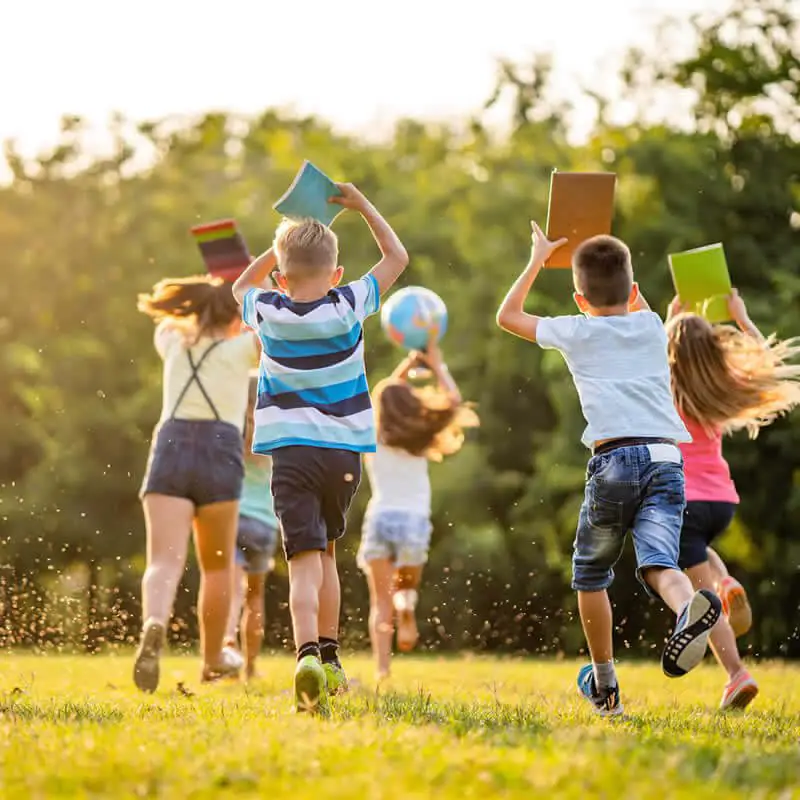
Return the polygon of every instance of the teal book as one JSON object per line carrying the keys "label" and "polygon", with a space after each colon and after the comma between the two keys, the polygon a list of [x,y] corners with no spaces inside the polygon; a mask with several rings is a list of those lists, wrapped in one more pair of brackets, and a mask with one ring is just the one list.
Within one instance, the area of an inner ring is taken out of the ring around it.
{"label": "teal book", "polygon": [[669,263],[676,293],[684,304],[713,323],[730,321],[727,298],[732,289],[731,281],[723,246],[720,242],[706,246],[669,255]]}
{"label": "teal book", "polygon": [[306,160],[301,167],[293,182],[281,198],[272,207],[284,216],[294,219],[313,218],[329,226],[344,208],[328,202],[328,198],[341,194],[335,183],[315,166]]}

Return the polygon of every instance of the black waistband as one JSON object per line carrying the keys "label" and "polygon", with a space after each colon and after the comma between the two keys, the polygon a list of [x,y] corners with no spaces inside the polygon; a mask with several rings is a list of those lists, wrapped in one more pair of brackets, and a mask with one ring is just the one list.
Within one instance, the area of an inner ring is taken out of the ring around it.
{"label": "black waistband", "polygon": [[601,455],[623,447],[630,447],[654,444],[669,444],[677,446],[675,440],[666,438],[656,437],[629,437],[610,440],[605,442],[592,450],[592,455],[595,456]]}

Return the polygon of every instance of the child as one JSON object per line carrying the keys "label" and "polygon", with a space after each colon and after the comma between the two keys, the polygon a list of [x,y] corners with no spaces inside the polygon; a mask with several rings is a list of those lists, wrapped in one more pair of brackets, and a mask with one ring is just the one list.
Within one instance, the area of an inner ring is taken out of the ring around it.
{"label": "child", "polygon": [[258,372],[251,373],[249,407],[245,423],[244,442],[244,456],[245,470],[242,494],[240,500],[236,555],[236,570],[234,594],[225,646],[236,650],[237,630],[241,630],[241,636],[247,680],[256,677],[256,659],[261,649],[264,636],[264,595],[267,576],[274,566],[274,554],[277,543],[277,522],[270,492],[272,466],[270,457],[257,455],[252,452],[254,426],[253,413],[257,401]]}
{"label": "child", "polygon": [[134,682],[140,690],[153,692],[159,683],[159,660],[176,593],[184,568],[190,533],[194,526],[196,549],[201,572],[199,607],[203,682],[239,673],[242,658],[223,649],[231,598],[235,536],[243,473],[241,428],[247,407],[248,374],[257,357],[258,345],[253,334],[243,334],[237,306],[231,296],[230,285],[217,278],[201,277],[160,281],[149,295],[139,296],[138,309],[156,321],[155,346],[163,361],[163,407],[152,445],[141,494],[147,529],[147,566],[142,583],[144,627],[134,666]]}
{"label": "child", "polygon": [[612,236],[597,236],[582,243],[575,251],[572,262],[575,301],[582,315],[549,318],[527,314],[522,307],[534,281],[550,254],[567,240],[550,243],[534,222],[531,260],[503,301],[497,315],[498,325],[511,333],[562,353],[574,380],[587,426],[581,441],[593,452],[587,467],[587,481],[574,544],[573,588],[577,590],[579,612],[593,662],[578,673],[579,690],[601,716],[621,714],[622,708],[612,652],[612,613],[607,591],[628,530],[632,530],[640,581],[649,593],[659,595],[678,617],[676,626],[663,651],[662,668],[669,677],[681,676],[698,665],[706,652],[709,632],[721,613],[719,597],[706,588],[694,593],[689,578],[678,569],[679,538],[684,504],[684,481],[681,454],[677,444],[690,438],[676,411],[671,394],[666,335],[660,318],[650,310],[635,285],[628,246]]}
{"label": "child", "polygon": [[[364,458],[373,495],[366,512],[358,562],[367,574],[370,593],[370,637],[379,680],[389,677],[392,639],[393,606],[398,618],[397,644],[400,650],[409,651],[415,646],[418,636],[415,614],[418,588],[423,567],[427,559],[431,533],[431,491],[427,462],[457,452],[463,441],[463,427],[477,425],[477,416],[462,403],[459,391],[442,359],[438,345],[432,339],[426,354],[412,353],[401,362],[391,376],[378,384],[373,394],[376,415],[378,447],[375,455]],[[419,363],[429,366],[437,381],[437,387],[413,388],[407,381],[409,371]]]}
{"label": "child", "polygon": [[666,323],[674,398],[679,412],[691,434],[693,442],[681,445],[685,464],[687,503],[682,527],[679,565],[687,572],[695,588],[715,586],[719,592],[725,615],[710,636],[712,650],[729,678],[723,692],[721,708],[745,708],[758,694],[757,684],[741,662],[735,636],[744,634],[751,625],[751,611],[743,586],[728,575],[726,567],[710,545],[731,523],[739,498],[722,454],[722,434],[746,427],[754,438],[761,427],[800,403],[800,385],[795,382],[800,373],[800,367],[784,363],[800,352],[797,340],[784,342],[766,341],[749,317],[744,303],[735,290],[728,300],[730,314],[740,330],[726,325],[714,326],[696,314],[684,313],[679,298],[672,301]]}
{"label": "child", "polygon": [[[363,321],[379,309],[380,295],[391,287],[409,262],[406,251],[392,229],[370,202],[352,184],[338,185],[342,194],[329,201],[360,212],[377,243],[383,257],[364,278],[337,289],[344,270],[337,265],[338,245],[334,232],[315,220],[285,221],[278,227],[273,247],[253,262],[235,283],[233,292],[243,308],[243,320],[259,334],[262,350],[253,452],[273,455],[272,491],[289,569],[291,613],[298,661],[294,680],[296,709],[327,712],[327,694],[346,689],[347,682],[338,657],[340,589],[335,557],[335,541],[344,535],[347,512],[360,480],[360,453],[375,452],[375,429],[364,364]],[[275,276],[279,291],[269,290],[269,275],[277,264]]]}

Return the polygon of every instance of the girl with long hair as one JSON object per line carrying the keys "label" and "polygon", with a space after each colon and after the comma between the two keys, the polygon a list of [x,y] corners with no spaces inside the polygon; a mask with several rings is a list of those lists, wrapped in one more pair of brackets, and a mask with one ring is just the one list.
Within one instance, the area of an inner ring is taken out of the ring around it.
{"label": "girl with long hair", "polygon": [[161,280],[149,294],[139,295],[138,309],[156,321],[155,347],[163,362],[163,408],[154,435],[141,493],[147,532],[147,566],[142,580],[143,629],[132,675],[137,688],[153,693],[159,683],[159,661],[178,586],[184,569],[192,528],[201,575],[198,605],[203,666],[201,678],[204,682],[239,673],[243,659],[223,646],[233,589],[233,562],[239,501],[244,473],[242,427],[247,409],[249,373],[259,353],[256,338],[242,332],[239,309],[229,284],[209,276]]}
{"label": "girl with long hair", "polygon": [[715,588],[722,601],[724,614],[710,635],[711,649],[728,676],[720,708],[745,708],[758,694],[757,684],[741,661],[735,640],[751,627],[752,613],[743,585],[730,576],[724,562],[711,547],[713,541],[728,528],[740,500],[722,452],[722,436],[745,428],[754,439],[759,430],[800,403],[800,366],[788,363],[800,353],[800,339],[779,341],[772,337],[765,339],[750,319],[741,297],[735,289],[728,300],[730,314],[737,327],[711,324],[702,317],[684,310],[677,296],[671,303],[666,324],[672,385],[676,406],[694,440],[681,446],[685,465],[686,506],[682,531],[679,563],[697,588]]}
{"label": "girl with long hair", "polygon": [[[415,612],[423,567],[427,560],[431,534],[431,489],[427,464],[459,451],[464,439],[464,428],[478,425],[477,415],[463,400],[443,360],[438,346],[432,341],[425,353],[413,352],[400,363],[391,376],[378,384],[373,393],[377,430],[377,453],[366,457],[365,463],[372,494],[365,516],[358,562],[367,575],[370,594],[369,632],[379,680],[389,677],[395,615],[397,619],[397,646],[402,651],[410,651],[416,645],[418,634]],[[428,366],[436,380],[436,385],[417,388],[409,384],[409,373],[417,366]]]}

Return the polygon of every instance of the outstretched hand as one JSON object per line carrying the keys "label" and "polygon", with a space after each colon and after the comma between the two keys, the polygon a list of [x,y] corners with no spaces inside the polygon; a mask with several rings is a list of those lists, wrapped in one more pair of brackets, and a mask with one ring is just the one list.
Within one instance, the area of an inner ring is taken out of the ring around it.
{"label": "outstretched hand", "polygon": [[670,303],[667,312],[667,318],[669,319],[681,313],[688,311],[689,307],[683,303],[677,294]]}
{"label": "outstretched hand", "polygon": [[334,204],[339,205],[352,210],[360,211],[369,205],[369,202],[364,194],[351,183],[337,183],[336,186],[342,194],[329,197],[328,202]]}
{"label": "outstretched hand", "polygon": [[544,264],[549,258],[555,250],[566,244],[568,240],[563,238],[551,243],[535,221],[531,221],[532,233],[532,247],[531,262],[538,264]]}
{"label": "outstretched hand", "polygon": [[733,288],[727,298],[728,310],[733,320],[740,324],[746,324],[749,320],[749,315],[744,302],[739,294],[737,289]]}

